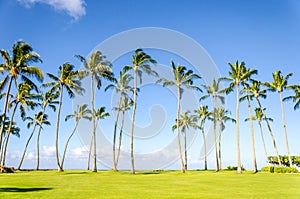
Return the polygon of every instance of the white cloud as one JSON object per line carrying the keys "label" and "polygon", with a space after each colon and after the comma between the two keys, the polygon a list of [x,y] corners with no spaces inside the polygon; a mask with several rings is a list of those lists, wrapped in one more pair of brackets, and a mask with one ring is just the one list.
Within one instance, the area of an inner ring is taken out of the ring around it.
{"label": "white cloud", "polygon": [[29,7],[34,4],[39,3],[43,3],[51,6],[56,10],[65,12],[76,20],[86,14],[86,5],[85,0],[18,0],[16,1],[20,2],[26,6]]}

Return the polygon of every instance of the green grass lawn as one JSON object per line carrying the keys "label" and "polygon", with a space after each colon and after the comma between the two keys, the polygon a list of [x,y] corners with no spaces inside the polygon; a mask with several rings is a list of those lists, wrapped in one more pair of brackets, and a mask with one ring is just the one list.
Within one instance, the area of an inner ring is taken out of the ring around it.
{"label": "green grass lawn", "polygon": [[232,171],[223,171],[217,173],[213,171],[189,171],[185,174],[175,171],[149,172],[141,171],[134,175],[132,175],[127,172],[100,171],[96,173],[85,171],[67,171],[60,173],[53,171],[33,171],[29,172],[17,172],[13,174],[0,174],[0,199],[27,198],[43,198],[50,199],[68,198],[72,199],[81,198],[85,198],[89,199],[94,198],[143,198],[226,198],[295,198],[300,199],[300,174],[277,174],[261,173],[253,174],[249,172],[239,175]]}

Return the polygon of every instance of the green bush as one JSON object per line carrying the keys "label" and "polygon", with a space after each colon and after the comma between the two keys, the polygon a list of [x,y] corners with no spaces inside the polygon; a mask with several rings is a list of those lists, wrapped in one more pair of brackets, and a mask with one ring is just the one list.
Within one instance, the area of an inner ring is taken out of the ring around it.
{"label": "green bush", "polygon": [[[228,166],[224,169],[226,170],[231,171],[236,171],[237,170],[237,166]],[[245,169],[242,165],[242,169],[244,172]]]}
{"label": "green bush", "polygon": [[265,166],[267,167],[262,167],[261,171],[263,172],[278,173],[298,173],[298,170],[295,168],[288,167],[270,166]]}

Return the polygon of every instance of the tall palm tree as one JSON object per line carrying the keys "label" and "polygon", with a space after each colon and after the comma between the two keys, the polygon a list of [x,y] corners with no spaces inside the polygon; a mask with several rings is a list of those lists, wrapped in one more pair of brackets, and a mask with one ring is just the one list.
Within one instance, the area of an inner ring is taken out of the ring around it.
{"label": "tall palm tree", "polygon": [[58,106],[59,101],[57,101],[58,96],[59,98],[59,93],[57,89],[53,88],[55,89],[49,89],[48,91],[41,93],[41,102],[40,104],[42,108],[42,116],[39,118],[42,119],[38,122],[40,123],[37,135],[36,145],[37,149],[37,159],[36,170],[39,170],[40,156],[40,145],[39,147],[41,131],[43,127],[42,126],[43,123],[46,123],[45,124],[50,121],[48,121],[48,116],[45,112],[47,107],[51,108],[55,113],[56,109],[57,104]]}
{"label": "tall palm tree", "polygon": [[25,118],[26,113],[25,112],[25,108],[30,108],[33,110],[38,104],[35,100],[39,98],[39,96],[40,95],[31,93],[34,88],[31,84],[28,84],[27,82],[23,82],[18,85],[18,90],[16,96],[12,99],[11,100],[8,106],[12,108],[13,109],[11,114],[10,121],[8,128],[6,132],[5,138],[3,146],[1,150],[1,166],[5,165],[6,154],[7,148],[8,143],[11,132],[11,128],[13,125],[15,115],[16,111],[20,104],[20,112],[21,118]]}
{"label": "tall palm tree", "polygon": [[41,111],[34,115],[34,118],[30,117],[25,117],[25,120],[28,120],[27,126],[28,130],[33,124],[33,128],[31,133],[27,141],[24,149],[23,152],[20,162],[17,168],[17,170],[20,170],[25,157],[26,152],[29,144],[35,132],[37,126],[38,126],[42,127],[43,123],[45,125],[50,125],[50,122],[47,120],[46,119],[48,116]]}
{"label": "tall palm tree", "polygon": [[[34,76],[38,81],[43,81],[43,74],[42,70],[35,66],[31,66],[30,64],[36,62],[42,62],[39,55],[33,51],[33,49],[29,44],[25,42],[20,40],[15,43],[12,48],[12,56],[5,50],[0,50],[1,55],[5,63],[0,64],[0,70],[2,73],[9,72],[1,81],[0,88],[0,92],[2,92],[6,84],[7,88],[4,102],[4,106],[3,111],[1,116],[3,122],[6,117],[9,100],[10,95],[13,82],[16,82],[20,75],[23,81],[29,82],[34,85],[32,81],[28,78]],[[2,124],[0,127],[0,150],[1,148],[2,138],[4,135],[4,127]]]}
{"label": "tall palm tree", "polygon": [[264,82],[265,86],[267,86],[269,91],[274,92],[278,92],[281,106],[282,123],[283,125],[285,139],[286,143],[286,147],[288,154],[289,164],[291,168],[293,166],[291,158],[290,149],[288,141],[288,139],[286,127],[285,116],[284,109],[284,105],[283,101],[282,92],[287,89],[288,85],[288,80],[291,75],[292,77],[292,73],[287,74],[286,76],[282,75],[280,70],[276,71],[277,72],[272,73],[273,77],[273,82]]}
{"label": "tall palm tree", "polygon": [[117,92],[119,92],[119,97],[118,106],[116,109],[116,116],[114,128],[113,137],[113,170],[117,172],[117,168],[116,149],[117,129],[118,119],[119,121],[119,115],[121,110],[121,106],[122,100],[126,98],[126,99],[129,98],[128,92],[133,92],[133,88],[130,86],[129,85],[130,81],[134,78],[131,75],[126,73],[126,70],[122,69],[124,70],[120,71],[119,79],[112,84],[109,84],[105,89],[106,92],[109,89],[113,89]]}
{"label": "tall palm tree", "polygon": [[63,97],[63,93],[64,89],[66,89],[69,97],[74,98],[75,97],[75,93],[82,95],[84,92],[84,88],[81,87],[81,82],[80,80],[85,76],[85,72],[81,70],[75,70],[75,68],[72,64],[66,63],[65,63],[61,66],[59,66],[58,75],[58,76],[52,75],[54,74],[47,73],[48,77],[54,81],[52,82],[48,82],[43,85],[46,87],[51,85],[53,90],[57,89],[59,92],[59,99],[57,115],[56,128],[56,162],[58,167],[58,171],[63,171],[59,158],[59,151],[58,147],[59,143],[58,138],[59,140],[59,129],[60,121],[61,109]]}
{"label": "tall palm tree", "polygon": [[[177,117],[176,122],[177,120],[177,126],[179,126],[180,115],[181,107],[181,101],[182,95],[184,91],[183,87],[189,88],[192,89],[196,89],[200,91],[202,91],[201,89],[193,85],[194,80],[198,78],[198,79],[202,78],[200,76],[196,74],[191,70],[187,70],[187,68],[186,67],[181,65],[175,66],[174,62],[172,60],[171,65],[174,78],[175,79],[171,80],[164,78],[159,79],[157,82],[158,83],[162,82],[164,87],[167,86],[176,86],[177,88]],[[180,131],[178,127],[177,130],[178,146],[180,161],[181,165],[181,169],[184,174],[185,171],[184,163],[183,161],[181,149],[180,135]]]}
{"label": "tall palm tree", "polygon": [[225,103],[225,99],[223,95],[222,94],[222,90],[220,89],[220,85],[221,79],[218,79],[217,82],[214,78],[211,85],[207,85],[203,84],[202,87],[205,89],[206,93],[206,94],[201,97],[200,100],[201,101],[209,97],[212,97],[213,99],[213,120],[214,138],[214,143],[216,155],[216,170],[218,171],[220,166],[219,165],[218,153],[217,146],[217,126],[216,121],[217,123],[216,114],[217,104],[217,100],[220,100],[223,105]]}
{"label": "tall palm tree", "polygon": [[272,139],[274,150],[275,148],[276,155],[278,159],[279,166],[281,166],[281,161],[279,155],[278,149],[276,143],[276,142],[271,126],[269,122],[270,121],[267,116],[264,108],[263,107],[259,98],[261,98],[266,99],[267,97],[266,90],[261,88],[262,83],[259,81],[252,79],[251,80],[252,84],[250,85],[249,90],[250,95],[249,93],[250,98],[255,98],[263,114],[264,118],[265,122],[266,121],[269,132]]}
{"label": "tall palm tree", "polygon": [[63,154],[61,164],[62,169],[63,167],[63,166],[67,149],[69,143],[71,139],[75,133],[77,129],[79,123],[81,119],[84,119],[91,120],[91,115],[92,111],[87,108],[88,106],[87,104],[83,104],[79,106],[78,105],[77,110],[73,111],[75,112],[66,116],[65,121],[67,121],[72,118],[76,118],[75,119],[76,122],[71,134],[69,136],[65,145],[64,151]]}
{"label": "tall palm tree", "polygon": [[97,162],[96,143],[96,139],[95,112],[94,114],[95,108],[95,80],[97,85],[96,86],[98,90],[101,88],[102,84],[102,79],[106,79],[110,81],[115,81],[111,67],[113,65],[108,61],[106,60],[106,56],[103,55],[102,52],[98,51],[94,51],[91,55],[89,59],[87,59],[80,55],[74,55],[82,62],[83,62],[84,66],[86,69],[87,74],[90,76],[91,92],[92,97],[91,98],[92,121],[92,133],[94,149],[94,157],[93,172],[97,172]]}
{"label": "tall palm tree", "polygon": [[196,119],[201,122],[200,123],[199,127],[202,132],[203,141],[204,151],[204,170],[207,170],[207,151],[206,144],[205,127],[205,123],[207,119],[211,119],[211,117],[212,113],[208,111],[208,106],[205,106],[203,105],[199,107],[200,108],[194,111],[196,114]]}
{"label": "tall palm tree", "polygon": [[133,141],[134,135],[135,119],[137,100],[137,93],[138,89],[137,84],[138,77],[140,81],[140,85],[142,82],[142,76],[143,72],[144,72],[149,75],[153,75],[158,76],[158,74],[153,70],[151,68],[150,64],[155,64],[157,63],[151,56],[146,53],[141,49],[137,49],[132,57],[132,65],[130,66],[125,66],[124,69],[125,71],[132,70],[133,72],[133,108],[131,122],[130,142],[131,162],[131,173],[133,174],[135,173],[134,160],[134,152]]}
{"label": "tall palm tree", "polygon": [[192,116],[190,116],[190,111],[184,111],[180,116],[180,117],[179,121],[176,121],[176,123],[172,128],[172,130],[179,129],[181,126],[181,130],[184,135],[184,169],[187,170],[187,150],[186,133],[187,129],[189,129],[189,127],[197,128],[198,127],[196,123],[196,117]]}
{"label": "tall palm tree", "polygon": [[240,86],[242,82],[246,79],[247,79],[253,74],[257,73],[257,71],[255,70],[247,70],[244,62],[239,62],[238,60],[233,64],[229,62],[230,69],[229,73],[229,77],[222,78],[222,80],[226,80],[230,81],[229,87],[224,90],[227,94],[233,91],[235,87],[236,93],[236,113],[235,117],[236,121],[236,134],[237,154],[237,173],[241,174],[242,172],[241,164],[240,151],[240,140],[239,119],[239,115],[240,95]]}
{"label": "tall palm tree", "polygon": [[218,148],[219,152],[218,151],[219,159],[219,166],[218,170],[220,170],[222,169],[221,158],[221,137],[223,130],[224,132],[225,127],[225,123],[228,121],[235,122],[235,119],[234,119],[229,116],[228,117],[229,111],[224,109],[225,108],[219,107],[216,110],[216,118],[219,123],[220,127],[219,130],[220,130],[218,142],[219,144]]}

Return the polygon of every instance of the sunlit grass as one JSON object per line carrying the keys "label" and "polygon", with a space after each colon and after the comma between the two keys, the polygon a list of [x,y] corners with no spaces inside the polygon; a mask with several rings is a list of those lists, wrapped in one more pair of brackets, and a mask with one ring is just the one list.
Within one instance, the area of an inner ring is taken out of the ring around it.
{"label": "sunlit grass", "polygon": [[245,172],[241,175],[237,174],[233,171],[223,171],[217,173],[213,171],[188,171],[185,175],[177,171],[140,171],[133,175],[126,171],[115,172],[111,171],[101,171],[94,173],[87,171],[67,171],[60,173],[53,171],[34,171],[30,172],[17,172],[13,174],[0,174],[0,199],[9,198],[52,198],[56,199],[63,198],[68,198],[72,199],[79,198],[157,198],[256,198],[300,198],[300,174],[280,174],[258,173]]}

